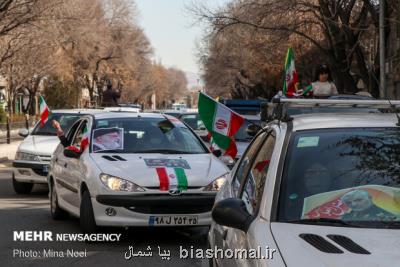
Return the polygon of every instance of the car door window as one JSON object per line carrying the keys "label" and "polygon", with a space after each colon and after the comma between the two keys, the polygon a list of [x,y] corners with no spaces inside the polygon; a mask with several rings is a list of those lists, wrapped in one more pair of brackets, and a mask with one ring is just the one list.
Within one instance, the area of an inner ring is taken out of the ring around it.
{"label": "car door window", "polygon": [[86,121],[88,120],[84,120],[79,126],[79,127],[76,132],[73,140],[72,145],[78,148],[80,148],[83,135],[88,122]]}
{"label": "car door window", "polygon": [[241,197],[244,202],[249,213],[253,216],[257,211],[258,207],[261,200],[270,162],[274,148],[275,144],[275,136],[273,132],[269,134],[269,135],[265,141],[262,145],[261,148],[253,161],[251,161],[251,168],[248,170],[246,179],[245,184],[242,190]]}
{"label": "car door window", "polygon": [[248,172],[249,169],[251,164],[251,160],[258,151],[261,144],[264,140],[266,136],[266,133],[262,133],[251,143],[249,147],[245,153],[242,157],[238,166],[234,177],[232,181],[232,188],[233,196],[238,196],[238,192],[247,172]]}
{"label": "car door window", "polygon": [[68,132],[66,137],[67,139],[68,146],[69,145],[71,145],[73,140],[75,136],[75,134],[78,128],[82,121],[83,120],[77,120],[79,121],[75,122]]}

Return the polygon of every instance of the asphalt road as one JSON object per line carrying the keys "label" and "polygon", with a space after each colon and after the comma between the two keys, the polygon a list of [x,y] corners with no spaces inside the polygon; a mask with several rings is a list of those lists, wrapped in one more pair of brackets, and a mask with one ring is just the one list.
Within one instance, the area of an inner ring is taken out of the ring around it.
{"label": "asphalt road", "polygon": [[[112,242],[91,243],[81,242],[61,242],[53,241],[45,242],[13,241],[13,231],[51,231],[54,235],[60,233],[80,233],[78,219],[72,217],[62,221],[55,221],[50,217],[48,194],[46,186],[35,186],[33,192],[29,195],[16,195],[12,189],[11,174],[0,170],[0,266],[86,266],[94,266],[98,267],[105,266],[208,266],[208,261],[204,259],[180,259],[180,246],[185,249],[206,249],[206,242],[204,237],[207,229],[198,227],[185,229],[173,228],[162,228],[120,229],[116,228],[104,229],[108,233],[122,233],[122,240],[116,243]],[[134,251],[152,251],[153,257],[136,257],[126,260],[124,254],[129,251],[131,245]],[[71,251],[80,252],[83,257],[60,257],[62,250],[66,254],[67,250]],[[158,245],[164,251],[170,250],[171,260],[160,259]],[[44,250],[56,253],[47,253],[47,257],[43,255]],[[35,253],[43,254],[41,257],[34,257]],[[55,255],[54,258],[48,254]]]}

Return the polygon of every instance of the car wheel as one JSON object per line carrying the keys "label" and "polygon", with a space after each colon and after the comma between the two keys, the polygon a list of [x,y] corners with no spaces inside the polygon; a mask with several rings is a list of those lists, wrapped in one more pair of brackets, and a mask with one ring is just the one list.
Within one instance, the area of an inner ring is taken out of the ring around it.
{"label": "car wheel", "polygon": [[30,183],[20,182],[15,179],[14,174],[12,178],[13,183],[13,187],[16,193],[19,194],[28,194],[32,191],[33,185],[33,183]]}
{"label": "car wheel", "polygon": [[87,190],[83,192],[81,201],[80,210],[80,226],[83,233],[96,233],[98,230],[98,228],[95,221],[92,203],[91,202],[90,192]]}
{"label": "car wheel", "polygon": [[59,207],[58,201],[58,197],[53,180],[51,180],[50,189],[50,205],[51,215],[54,220],[58,220],[63,219],[65,218],[67,214],[66,211],[65,211]]}

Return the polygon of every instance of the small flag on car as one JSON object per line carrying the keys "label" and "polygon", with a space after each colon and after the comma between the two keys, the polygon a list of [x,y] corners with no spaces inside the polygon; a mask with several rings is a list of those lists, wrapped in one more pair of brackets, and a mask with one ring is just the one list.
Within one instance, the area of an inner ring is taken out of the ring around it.
{"label": "small flag on car", "polygon": [[89,132],[86,124],[85,127],[83,131],[83,134],[80,146],[81,151],[83,152],[85,148],[89,145]]}
{"label": "small flag on car", "polygon": [[298,74],[295,67],[294,56],[293,49],[289,48],[287,52],[284,69],[285,67],[285,78],[284,82],[283,91],[284,95],[288,96],[289,97],[297,96],[296,87],[297,82],[298,84]]}
{"label": "small flag on car", "polygon": [[45,123],[49,120],[49,118],[51,115],[51,113],[43,97],[41,95],[39,99],[40,109],[40,119],[41,127],[44,127]]}
{"label": "small flag on car", "polygon": [[229,155],[234,159],[237,153],[236,144],[233,137],[237,132],[244,122],[244,118],[224,105],[213,100],[212,98],[205,94],[200,92],[199,95],[198,106],[199,114],[205,126],[211,135],[212,136],[212,140],[217,146],[225,151],[225,155]]}
{"label": "small flag on car", "polygon": [[178,189],[182,191],[187,190],[188,184],[187,178],[185,172],[183,168],[174,168],[158,167],[156,169],[159,180],[160,185],[159,189],[162,191],[166,191],[170,189]]}

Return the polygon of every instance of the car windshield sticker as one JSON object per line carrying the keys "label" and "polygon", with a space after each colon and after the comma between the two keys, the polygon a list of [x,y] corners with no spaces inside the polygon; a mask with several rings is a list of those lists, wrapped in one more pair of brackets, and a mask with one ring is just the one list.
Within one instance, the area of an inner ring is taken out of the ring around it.
{"label": "car windshield sticker", "polygon": [[144,159],[145,162],[148,167],[156,168],[157,167],[165,167],[176,168],[174,167],[186,169],[191,169],[191,168],[187,161],[183,159],[163,159],[158,158],[154,159]]}
{"label": "car windshield sticker", "polygon": [[317,147],[319,142],[319,136],[313,136],[311,137],[300,137],[298,141],[297,146],[298,148],[305,147]]}
{"label": "car windshield sticker", "polygon": [[187,178],[185,172],[183,168],[173,168],[157,167],[156,170],[159,180],[160,185],[159,189],[162,191],[175,190],[183,191],[187,190],[188,183]]}
{"label": "car windshield sticker", "polygon": [[93,132],[92,145],[92,150],[93,152],[97,152],[109,150],[123,150],[124,148],[124,141],[123,137],[124,129],[122,128],[98,128],[100,129],[95,129]]}
{"label": "car windshield sticker", "polygon": [[310,196],[304,199],[302,219],[326,218],[335,219],[340,219],[346,221],[400,221],[400,188],[376,185],[366,185],[356,187],[333,191]]}

